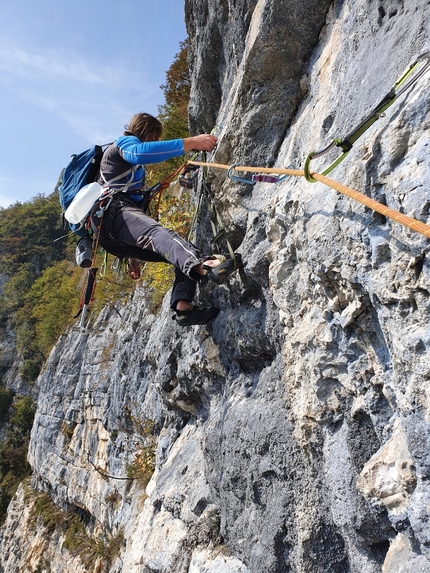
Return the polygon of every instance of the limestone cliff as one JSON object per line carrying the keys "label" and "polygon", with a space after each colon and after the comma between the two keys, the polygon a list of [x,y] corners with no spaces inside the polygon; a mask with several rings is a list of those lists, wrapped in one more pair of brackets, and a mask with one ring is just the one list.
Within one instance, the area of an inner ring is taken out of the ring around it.
{"label": "limestone cliff", "polygon": [[[22,484],[1,531],[0,564],[5,573],[33,571],[135,573],[385,573],[430,571],[430,430],[429,419],[430,281],[429,240],[318,183],[310,184],[303,178],[288,178],[277,184],[260,182],[253,186],[226,178],[226,172],[210,168],[206,178],[207,190],[225,225],[230,242],[242,256],[245,266],[220,287],[204,284],[198,297],[221,307],[221,314],[207,327],[180,328],[172,321],[166,300],[159,315],[153,314],[143,286],[117,310],[105,309],[87,337],[71,330],[58,341],[39,380],[40,395],[28,458],[34,470],[31,484]],[[195,132],[217,129],[220,140],[213,162],[300,168],[307,153],[349,133],[387,92],[407,65],[430,47],[430,3],[426,0],[212,0],[185,0],[185,14],[190,37],[192,78],[191,127]],[[429,177],[430,76],[428,72],[364,134],[332,175],[337,180],[407,215],[429,223]],[[156,446],[156,468],[148,484],[131,469]],[[202,211],[196,241],[207,246],[211,233],[208,212]],[[315,161],[315,171],[324,167],[325,157]]]}

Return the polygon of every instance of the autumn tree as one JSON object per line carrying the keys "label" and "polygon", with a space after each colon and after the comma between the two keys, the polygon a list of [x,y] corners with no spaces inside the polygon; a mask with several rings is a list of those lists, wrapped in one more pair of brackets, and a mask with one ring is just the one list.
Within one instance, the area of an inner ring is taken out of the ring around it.
{"label": "autumn tree", "polygon": [[166,82],[160,86],[164,93],[165,103],[159,107],[159,117],[165,124],[165,138],[169,139],[173,138],[167,133],[169,129],[181,131],[179,137],[183,137],[188,135],[188,106],[190,94],[191,83],[187,59],[188,47],[188,39],[180,43],[180,52],[175,55],[175,59],[166,74]]}

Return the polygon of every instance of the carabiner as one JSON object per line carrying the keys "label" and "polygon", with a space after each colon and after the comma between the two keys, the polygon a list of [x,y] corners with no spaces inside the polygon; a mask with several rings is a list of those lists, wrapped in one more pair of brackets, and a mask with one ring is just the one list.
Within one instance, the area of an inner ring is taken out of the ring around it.
{"label": "carabiner", "polygon": [[250,185],[255,185],[256,181],[246,179],[236,176],[232,175],[232,170],[236,167],[240,165],[240,163],[236,163],[232,165],[231,165],[227,172],[227,176],[231,179],[235,181]]}
{"label": "carabiner", "polygon": [[114,273],[117,279],[121,281],[124,277],[123,262],[124,260],[119,257],[115,257],[112,262],[111,265],[111,269]]}
{"label": "carabiner", "polygon": [[352,144],[348,147],[346,144],[346,140],[334,139],[329,145],[319,151],[312,151],[307,155],[304,166],[304,174],[307,181],[311,183],[318,181],[312,177],[310,171],[310,164],[313,158],[317,158],[322,156],[336,146],[343,148],[343,153],[323,171],[322,170],[322,175],[326,175],[332,171],[348,154],[352,148]]}
{"label": "carabiner", "polygon": [[109,252],[105,251],[104,258],[99,271],[99,276],[102,278],[104,278],[106,274],[107,268],[108,257],[108,253]]}

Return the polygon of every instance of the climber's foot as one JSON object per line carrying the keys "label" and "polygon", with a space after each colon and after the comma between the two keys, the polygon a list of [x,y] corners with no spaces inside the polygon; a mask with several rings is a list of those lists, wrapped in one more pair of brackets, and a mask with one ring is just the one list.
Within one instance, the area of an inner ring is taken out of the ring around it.
{"label": "climber's foot", "polygon": [[208,260],[203,263],[203,267],[209,279],[219,284],[223,282],[237,269],[238,269],[241,263],[241,254],[235,254],[235,260],[229,255],[217,254],[214,255]]}
{"label": "climber's foot", "polygon": [[198,307],[191,305],[188,309],[184,310],[175,310],[175,318],[177,323],[181,326],[202,325],[207,324],[211,320],[217,316],[220,310],[214,307],[206,308],[202,309]]}

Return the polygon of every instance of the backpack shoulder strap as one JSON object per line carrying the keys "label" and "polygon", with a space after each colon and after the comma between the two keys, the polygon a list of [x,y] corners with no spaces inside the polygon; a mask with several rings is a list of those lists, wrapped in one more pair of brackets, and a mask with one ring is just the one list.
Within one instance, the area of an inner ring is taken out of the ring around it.
{"label": "backpack shoulder strap", "polygon": [[[117,192],[126,192],[131,185],[135,185],[144,182],[144,177],[139,181],[133,181],[134,173],[138,170],[141,165],[134,165],[127,170],[108,180],[103,172],[102,168],[102,164],[100,164],[100,177],[103,181],[105,187],[110,187],[117,188]],[[118,181],[127,177],[130,176],[125,183],[118,183]]]}

